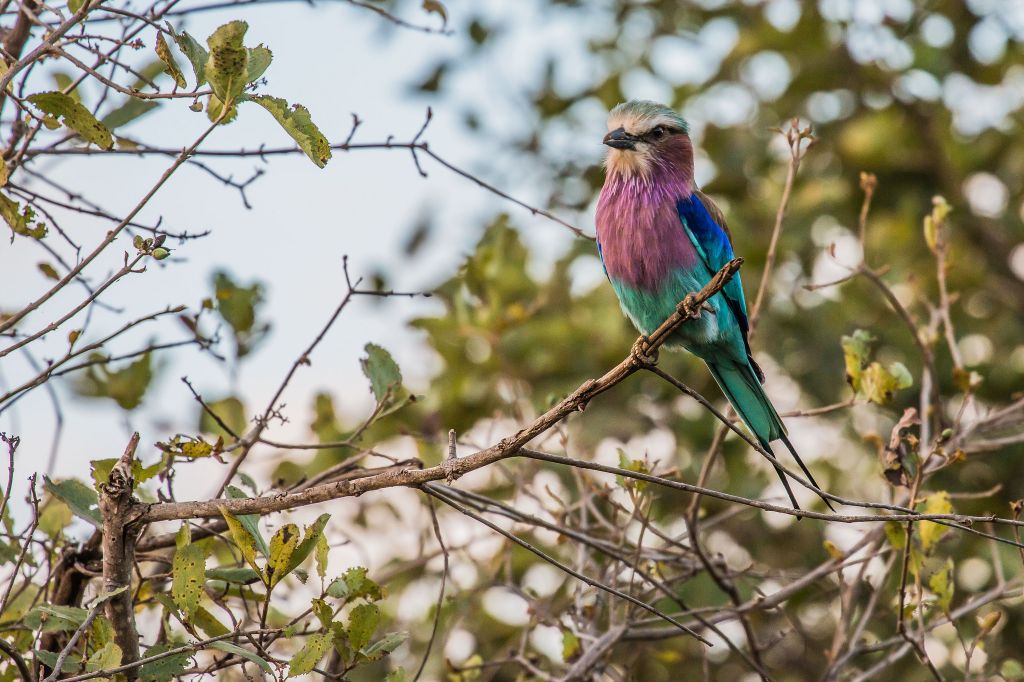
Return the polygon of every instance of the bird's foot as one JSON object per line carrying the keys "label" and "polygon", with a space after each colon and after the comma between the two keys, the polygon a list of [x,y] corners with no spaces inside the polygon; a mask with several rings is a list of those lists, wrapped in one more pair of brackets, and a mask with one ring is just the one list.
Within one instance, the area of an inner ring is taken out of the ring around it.
{"label": "bird's foot", "polygon": [[706,303],[698,305],[695,294],[689,292],[678,305],[676,309],[679,314],[689,318],[699,318],[704,307]]}
{"label": "bird's foot", "polygon": [[631,354],[641,366],[652,366],[657,364],[658,360],[658,350],[650,348],[650,339],[646,336],[640,336],[632,347]]}

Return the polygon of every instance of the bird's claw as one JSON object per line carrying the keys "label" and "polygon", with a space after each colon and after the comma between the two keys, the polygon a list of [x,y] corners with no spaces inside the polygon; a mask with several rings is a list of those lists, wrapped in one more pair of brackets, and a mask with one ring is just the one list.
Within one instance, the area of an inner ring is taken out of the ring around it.
{"label": "bird's claw", "polygon": [[684,298],[677,306],[677,312],[682,315],[688,318],[700,318],[702,308],[711,312],[713,311],[706,307],[707,303],[703,302],[699,305],[697,304],[696,297],[693,293],[689,293]]}
{"label": "bird's claw", "polygon": [[646,336],[640,336],[632,346],[631,354],[641,366],[652,366],[658,363],[658,350],[650,348],[650,339]]}

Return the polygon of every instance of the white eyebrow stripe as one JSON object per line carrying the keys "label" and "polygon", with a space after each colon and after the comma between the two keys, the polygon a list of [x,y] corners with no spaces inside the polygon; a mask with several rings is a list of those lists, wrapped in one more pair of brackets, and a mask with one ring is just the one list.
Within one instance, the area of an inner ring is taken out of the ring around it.
{"label": "white eyebrow stripe", "polygon": [[665,115],[647,116],[624,112],[617,112],[608,117],[608,130],[611,131],[621,127],[628,133],[634,135],[642,135],[660,124],[674,129],[678,125],[677,121]]}

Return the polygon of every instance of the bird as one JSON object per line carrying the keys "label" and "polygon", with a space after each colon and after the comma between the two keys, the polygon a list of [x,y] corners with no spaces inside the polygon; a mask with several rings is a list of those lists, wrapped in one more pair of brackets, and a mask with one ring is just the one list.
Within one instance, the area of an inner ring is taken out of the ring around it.
{"label": "bird", "polygon": [[[721,211],[694,183],[694,150],[687,121],[672,108],[647,100],[630,100],[611,109],[603,142],[608,148],[605,160],[606,175],[597,206],[595,218],[598,252],[606,274],[624,312],[645,340],[674,312],[685,297],[702,289],[724,265],[735,258],[731,235]],[[731,406],[761,447],[774,457],[770,443],[781,439],[814,488],[821,490],[788,437],[786,427],[763,388],[764,374],[752,356],[749,340],[749,323],[741,278],[738,273],[717,293],[709,299],[695,317],[684,322],[663,345],[668,350],[684,349],[703,360]],[[794,508],[800,509],[783,469],[776,462],[772,462]],[[819,493],[830,510],[833,505]]]}

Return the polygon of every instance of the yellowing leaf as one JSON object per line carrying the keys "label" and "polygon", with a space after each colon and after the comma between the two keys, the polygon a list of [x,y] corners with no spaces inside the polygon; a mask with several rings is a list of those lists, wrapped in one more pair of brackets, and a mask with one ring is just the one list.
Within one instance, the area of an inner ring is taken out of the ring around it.
{"label": "yellowing leaf", "polygon": [[257,95],[246,98],[266,109],[295,141],[305,154],[319,167],[323,168],[332,155],[330,145],[326,138],[312,121],[309,111],[302,104],[295,104],[290,107],[286,100],[266,95]]}
{"label": "yellowing leaf", "polygon": [[209,637],[216,637],[222,635],[227,634],[231,631],[212,615],[206,608],[199,606],[194,612],[189,615],[189,621],[194,625],[205,633]]}
{"label": "yellowing leaf", "polygon": [[942,611],[948,615],[954,592],[953,570],[954,566],[951,559],[947,559],[946,564],[940,569],[930,576],[928,583],[929,589],[936,595],[938,604]]}
{"label": "yellowing leaf", "polygon": [[571,631],[567,629],[562,632],[562,656],[565,663],[570,663],[578,659],[581,653],[581,647],[579,638]]}
{"label": "yellowing leaf", "polygon": [[[923,551],[928,552],[940,539],[948,531],[948,527],[931,521],[921,521],[919,532]],[[943,490],[927,497],[923,514],[951,514],[953,510],[948,493]]]}
{"label": "yellowing leaf", "polygon": [[271,539],[269,556],[266,568],[268,587],[272,588],[282,580],[292,569],[292,557],[299,543],[299,528],[294,524],[287,524],[279,529]]}
{"label": "yellowing leaf", "polygon": [[860,377],[860,387],[865,397],[872,402],[882,405],[888,403],[893,398],[896,390],[912,385],[912,379],[906,368],[900,363],[894,363],[887,369],[877,362],[872,362],[862,373]]}
{"label": "yellowing leaf", "polygon": [[851,336],[843,336],[840,343],[844,353],[844,361],[846,372],[846,379],[854,391],[859,391],[862,371],[867,367],[871,344],[876,340],[869,332],[857,329]]}
{"label": "yellowing leaf", "polygon": [[308,556],[313,550],[323,535],[323,531],[330,518],[330,514],[324,513],[319,516],[313,523],[306,527],[302,541],[297,546],[292,554],[287,566],[286,572],[290,572],[299,566]]}
{"label": "yellowing leaf", "polygon": [[325,535],[321,534],[317,540],[315,551],[315,557],[317,572],[322,581],[325,578],[328,566],[329,546]]}
{"label": "yellowing leaf", "polygon": [[243,45],[244,36],[249,26],[243,21],[233,21],[219,27],[207,40],[209,51],[209,58],[205,66],[205,76],[220,102],[233,106],[247,82],[248,52]]}
{"label": "yellowing leaf", "polygon": [[93,672],[116,667],[121,665],[123,652],[115,642],[108,642],[93,653],[86,662],[85,666],[86,672]]}
{"label": "yellowing leaf", "polygon": [[37,266],[38,268],[43,274],[47,278],[55,281],[60,279],[60,277],[56,270],[51,264],[44,262],[40,262]]}
{"label": "yellowing leaf", "polygon": [[158,31],[157,36],[155,50],[157,55],[165,66],[165,70],[174,80],[178,88],[187,88],[187,83],[183,73],[178,65],[162,32]]}
{"label": "yellowing leaf", "polygon": [[240,550],[245,560],[260,576],[262,580],[267,581],[265,575],[256,562],[256,544],[254,539],[235,516],[224,507],[220,505],[219,509],[227,524],[233,539]]}
{"label": "yellowing leaf", "polygon": [[203,545],[191,542],[188,522],[181,526],[176,538],[177,548],[174,555],[172,565],[172,596],[175,604],[190,618],[197,612],[205,581],[205,571],[206,551]]}
{"label": "yellowing leaf", "polygon": [[288,678],[310,673],[331,646],[331,634],[321,632],[310,635],[303,646],[292,658],[289,663]]}
{"label": "yellowing leaf", "polygon": [[94,144],[103,149],[110,149],[113,145],[113,138],[109,129],[96,119],[85,107],[70,96],[58,91],[53,91],[30,95],[27,99],[41,111],[47,114],[60,118],[64,125],[73,130],[86,141]]}
{"label": "yellowing leaf", "polygon": [[14,234],[25,236],[39,240],[47,234],[47,227],[41,222],[36,221],[33,227],[32,223],[36,216],[35,211],[32,207],[27,205],[23,207],[19,204],[5,195],[0,193],[0,214],[10,227]]}

